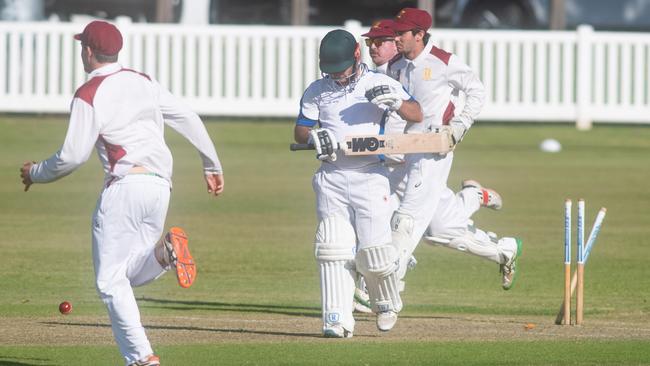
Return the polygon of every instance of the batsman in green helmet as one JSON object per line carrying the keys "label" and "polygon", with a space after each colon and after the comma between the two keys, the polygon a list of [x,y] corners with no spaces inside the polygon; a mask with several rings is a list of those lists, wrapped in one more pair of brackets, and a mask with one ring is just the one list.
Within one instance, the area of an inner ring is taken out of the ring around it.
{"label": "batsman in green helmet", "polygon": [[402,303],[398,289],[397,266],[398,251],[392,244],[390,221],[392,210],[387,172],[380,156],[347,156],[337,153],[339,141],[350,135],[382,134],[387,115],[394,112],[409,121],[417,123],[422,120],[422,113],[419,105],[398,82],[385,75],[368,71],[368,67],[360,61],[360,52],[356,37],[344,30],[335,30],[326,34],[320,44],[319,66],[324,77],[311,83],[304,93],[300,102],[300,112],[295,124],[294,133],[296,142],[313,144],[316,151],[316,157],[321,163],[312,180],[316,198],[316,214],[318,222],[314,243],[321,284],[322,330],[325,337],[345,338],[352,336],[354,330],[353,299],[355,288],[356,270],[365,276],[373,312],[377,314],[377,328],[382,331],[389,331],[396,322]]}

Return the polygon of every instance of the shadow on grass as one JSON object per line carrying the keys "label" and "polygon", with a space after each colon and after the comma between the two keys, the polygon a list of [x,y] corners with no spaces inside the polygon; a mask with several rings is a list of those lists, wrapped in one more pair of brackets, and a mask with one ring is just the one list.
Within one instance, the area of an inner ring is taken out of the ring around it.
{"label": "shadow on grass", "polygon": [[[54,364],[44,363],[50,361],[46,359],[32,358],[24,358],[8,357],[6,358],[0,355],[0,366],[46,366]],[[25,361],[30,361],[28,362],[22,362]],[[38,363],[31,363],[36,362]]]}
{"label": "shadow on grass", "polygon": [[[231,333],[249,334],[266,335],[288,337],[322,338],[322,334],[297,332],[287,332],[265,331],[237,328],[215,328],[191,326],[156,325],[145,325],[143,326],[148,330],[167,330],[190,331],[196,331],[222,333],[233,334]],[[110,328],[112,325],[107,324],[72,322],[60,322],[50,321],[48,322],[41,322],[41,324],[50,325],[72,326],[85,327]],[[0,366],[4,366],[3,365],[0,360]]]}
{"label": "shadow on grass", "polygon": [[[198,301],[170,300],[143,297],[138,299],[141,308],[162,308],[176,310],[201,310],[222,311],[271,314],[276,314],[292,316],[299,316],[313,318],[319,318],[321,315],[319,307],[289,306],[285,305],[255,304],[233,303]],[[147,305],[147,303],[155,304],[160,306]]]}

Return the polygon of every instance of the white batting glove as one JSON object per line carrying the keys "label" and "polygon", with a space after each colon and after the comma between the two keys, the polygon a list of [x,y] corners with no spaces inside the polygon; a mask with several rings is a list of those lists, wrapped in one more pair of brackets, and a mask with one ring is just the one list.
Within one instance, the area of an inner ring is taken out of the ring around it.
{"label": "white batting glove", "polygon": [[455,145],[461,142],[465,135],[468,129],[467,128],[464,123],[459,120],[453,118],[450,124],[452,132],[452,137],[454,145]]}
{"label": "white batting glove", "polygon": [[383,106],[387,107],[390,111],[397,111],[401,106],[403,101],[399,95],[395,92],[391,86],[384,84],[376,85],[368,89],[365,94],[366,98],[372,103],[379,106]]}
{"label": "white batting glove", "polygon": [[338,144],[333,132],[327,129],[314,129],[309,132],[310,135],[308,143],[313,144],[315,148],[316,152],[316,156],[318,160],[325,161],[332,161],[332,162],[337,160],[336,150],[338,149]]}

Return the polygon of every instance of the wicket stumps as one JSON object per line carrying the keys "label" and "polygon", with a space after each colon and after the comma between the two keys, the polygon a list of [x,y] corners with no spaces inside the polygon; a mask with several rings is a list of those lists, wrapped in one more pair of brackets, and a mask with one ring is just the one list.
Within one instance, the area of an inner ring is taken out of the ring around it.
{"label": "wicket stumps", "polygon": [[584,301],[584,267],[598,235],[606,213],[606,208],[601,208],[595,220],[586,244],[584,240],[584,230],[585,202],[583,198],[578,201],[577,232],[576,236],[577,268],[571,277],[571,251],[572,201],[568,198],[565,202],[565,214],[564,227],[565,231],[564,244],[565,249],[564,268],[564,300],[555,321],[556,324],[571,325],[571,299],[577,288],[576,299],[576,310],[575,325],[581,325],[583,321]]}

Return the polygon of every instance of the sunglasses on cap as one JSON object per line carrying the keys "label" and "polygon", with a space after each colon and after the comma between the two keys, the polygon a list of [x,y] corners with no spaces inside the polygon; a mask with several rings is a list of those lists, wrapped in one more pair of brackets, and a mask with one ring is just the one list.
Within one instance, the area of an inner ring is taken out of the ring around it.
{"label": "sunglasses on cap", "polygon": [[385,42],[389,41],[393,42],[395,40],[392,38],[366,38],[365,41],[365,43],[367,47],[371,47],[373,44],[378,48]]}

